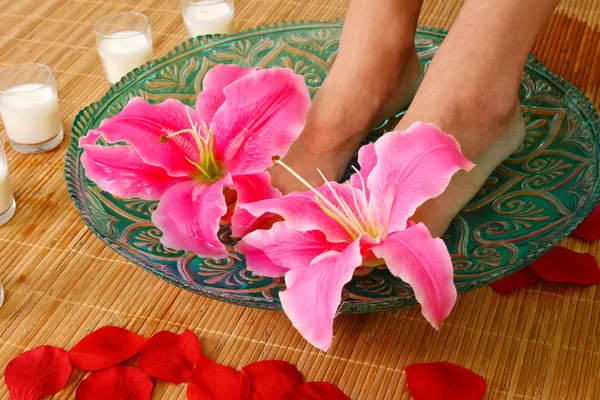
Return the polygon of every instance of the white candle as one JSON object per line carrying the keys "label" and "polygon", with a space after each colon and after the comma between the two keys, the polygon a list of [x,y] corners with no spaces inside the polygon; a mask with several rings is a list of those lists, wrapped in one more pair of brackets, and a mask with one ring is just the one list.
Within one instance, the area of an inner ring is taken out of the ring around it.
{"label": "white candle", "polygon": [[229,34],[233,32],[234,10],[232,6],[226,2],[219,2],[206,4],[201,3],[193,4],[189,4],[184,10],[183,15],[188,33],[192,37],[201,35],[212,34]]}
{"label": "white candle", "polygon": [[103,65],[106,78],[111,84],[118,82],[124,75],[152,59],[152,42],[144,33],[133,31],[121,31],[112,34],[101,40],[98,45],[99,52]]}
{"label": "white candle", "polygon": [[62,130],[58,107],[58,98],[53,88],[37,83],[29,83],[20,85],[4,90],[7,94],[0,95],[0,111],[8,136],[13,143],[28,145],[40,144],[56,138]]}
{"label": "white candle", "polygon": [[14,199],[12,189],[9,178],[7,167],[0,165],[0,215],[1,215],[8,211],[14,203]]}

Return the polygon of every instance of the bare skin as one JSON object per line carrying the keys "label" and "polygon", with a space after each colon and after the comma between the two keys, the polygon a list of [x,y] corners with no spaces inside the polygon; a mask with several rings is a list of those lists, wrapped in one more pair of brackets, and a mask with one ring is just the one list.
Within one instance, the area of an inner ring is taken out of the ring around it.
{"label": "bare skin", "polygon": [[[464,154],[478,165],[469,173],[457,172],[445,193],[421,206],[412,219],[424,222],[435,236],[442,235],[455,215],[478,191],[492,171],[521,144],[525,130],[517,96],[524,65],[537,37],[550,17],[559,0],[467,0],[451,30],[429,66],[428,72],[396,130],[404,130],[416,121],[434,123],[443,131],[453,135],[461,145]],[[285,162],[316,186],[323,183],[315,168],[320,167],[328,179],[339,180],[352,154],[372,127],[408,102],[414,93],[420,72],[413,43],[421,0],[378,0],[376,8],[368,0],[352,0],[345,24],[339,56],[311,108],[305,129],[286,157]],[[271,171],[273,184],[285,192],[306,189],[285,171],[275,167]]]}
{"label": "bare skin", "polygon": [[[315,97],[307,118],[307,124],[299,139],[294,143],[284,161],[310,182],[319,186],[324,182],[315,168],[320,168],[329,180],[339,180],[352,156],[367,134],[377,123],[408,105],[416,92],[416,83],[422,74],[414,45],[414,36],[422,1],[377,0],[377,8],[371,1],[352,1],[348,12],[337,58],[326,80]],[[271,172],[274,186],[286,192],[307,190],[305,186],[295,180],[281,167],[275,166]]]}

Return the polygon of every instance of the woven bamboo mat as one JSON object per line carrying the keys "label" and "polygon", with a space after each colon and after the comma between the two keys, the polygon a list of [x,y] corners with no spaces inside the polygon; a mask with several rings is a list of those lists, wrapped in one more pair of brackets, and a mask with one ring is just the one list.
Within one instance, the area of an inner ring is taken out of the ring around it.
{"label": "woven bamboo mat", "polygon": [[[45,343],[68,348],[87,333],[105,325],[121,325],[147,336],[163,329],[180,332],[189,327],[199,335],[205,355],[236,368],[260,359],[283,359],[296,364],[309,380],[324,380],[336,384],[354,399],[406,399],[404,365],[417,362],[451,361],[484,376],[488,384],[487,399],[600,399],[600,291],[595,287],[540,282],[515,294],[502,296],[487,287],[461,296],[455,309],[438,333],[429,327],[416,308],[377,314],[338,317],[334,347],[326,354],[311,348],[293,329],[283,314],[231,306],[191,294],[164,282],[117,256],[84,226],[69,198],[63,178],[63,158],[69,140],[65,140],[58,151],[32,156],[20,155],[7,146],[9,163],[18,206],[16,217],[0,229],[0,277],[6,292],[6,303],[0,310],[0,375],[9,360],[28,349]],[[0,66],[36,61],[52,66],[56,72],[63,124],[67,132],[78,110],[101,97],[106,88],[96,52],[92,26],[99,17],[111,12],[133,10],[147,14],[152,19],[155,56],[162,55],[186,38],[177,0],[0,0]],[[533,50],[549,68],[582,89],[600,107],[600,0],[565,0]],[[238,30],[280,20],[329,19],[344,16],[348,0],[236,0],[236,22]],[[460,0],[426,0],[420,24],[448,28],[459,11]],[[185,387],[158,383],[153,398],[184,399]],[[587,244],[570,238],[563,244],[570,248],[600,256],[599,243]],[[54,398],[74,398],[75,388],[85,374],[77,372],[66,389]],[[0,398],[9,398],[4,383],[0,381]]]}

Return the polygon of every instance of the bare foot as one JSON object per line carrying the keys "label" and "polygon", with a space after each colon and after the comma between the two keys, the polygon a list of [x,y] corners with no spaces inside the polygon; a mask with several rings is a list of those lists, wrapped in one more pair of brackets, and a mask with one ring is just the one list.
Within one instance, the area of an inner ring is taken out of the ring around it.
{"label": "bare foot", "polygon": [[461,145],[464,154],[478,166],[469,173],[457,173],[445,193],[423,205],[416,213],[415,219],[423,221],[436,237],[443,234],[454,216],[475,195],[494,168],[513,152],[523,140],[525,130],[517,99],[524,66],[538,34],[550,18],[558,0],[541,2],[533,0],[466,0],[450,31],[428,67],[428,72],[408,111],[399,125],[399,130],[408,127],[412,122],[419,121],[434,123],[443,131],[453,135]]}
{"label": "bare foot", "polygon": [[[315,97],[308,115],[305,129],[283,160],[311,183],[319,186],[324,182],[317,171],[318,167],[329,180],[340,180],[352,156],[361,144],[367,133],[381,121],[408,106],[415,94],[422,72],[414,44],[414,38],[422,0],[377,0],[377,4],[367,0],[352,0],[346,17],[337,58],[327,78]],[[271,171],[273,185],[285,192],[307,189],[280,166],[274,166]]]}
{"label": "bare foot", "polygon": [[[422,76],[422,71],[415,48],[411,46],[402,57],[400,72],[393,71],[392,66],[383,77],[372,70],[361,68],[360,72],[355,71],[338,60],[324,84],[315,97],[307,118],[307,124],[299,138],[291,147],[284,160],[287,164],[313,185],[319,186],[324,182],[317,169],[318,167],[329,180],[338,181],[342,176],[350,160],[369,132],[383,120],[392,116],[409,105],[416,92]],[[285,193],[307,189],[279,165],[270,169],[273,186],[277,187]],[[360,63],[357,67],[365,66]]]}
{"label": "bare foot", "polygon": [[[445,192],[438,197],[430,200],[421,206],[412,218],[413,222],[424,222],[434,237],[443,235],[449,226],[452,220],[469,201],[475,196],[496,167],[518,149],[524,139],[525,127],[520,105],[516,103],[514,107],[514,112],[504,120],[490,126],[491,131],[486,132],[497,139],[483,154],[476,156],[465,149],[478,148],[471,143],[462,147],[466,155],[478,165],[468,173],[461,171],[455,174]],[[483,136],[467,125],[462,126],[445,127],[444,131],[448,133],[461,132],[460,134],[455,135],[460,143],[466,140],[475,141]]]}

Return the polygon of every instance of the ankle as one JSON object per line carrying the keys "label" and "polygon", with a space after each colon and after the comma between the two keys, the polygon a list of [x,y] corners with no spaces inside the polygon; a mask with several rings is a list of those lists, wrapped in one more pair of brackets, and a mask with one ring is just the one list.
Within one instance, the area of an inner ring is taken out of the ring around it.
{"label": "ankle", "polygon": [[520,105],[518,99],[514,96],[510,100],[498,99],[497,103],[489,101],[482,96],[470,96],[466,93],[462,93],[455,97],[449,98],[445,96],[427,96],[427,100],[417,98],[413,103],[406,114],[397,127],[398,130],[403,130],[408,128],[412,122],[419,121],[433,123],[444,132],[453,135],[461,146],[464,154],[471,160],[475,162],[492,146],[497,142],[503,139],[514,131],[513,127],[515,119],[519,118]]}
{"label": "ankle", "polygon": [[422,71],[414,44],[408,46],[399,45],[393,50],[398,56],[389,58],[384,64],[373,62],[370,67],[365,63],[344,63],[338,58],[329,75],[315,97],[307,117],[306,127],[300,138],[307,151],[316,155],[333,150],[339,147],[346,149],[360,144],[368,132],[383,120],[400,110],[407,107],[414,96]]}
{"label": "ankle", "polygon": [[520,102],[517,96],[513,93],[503,93],[499,90],[490,95],[490,92],[476,94],[470,99],[473,106],[470,110],[476,110],[480,116],[484,117],[484,121],[491,127],[495,126],[502,127],[508,123],[512,123],[515,117],[515,112],[520,109]]}

